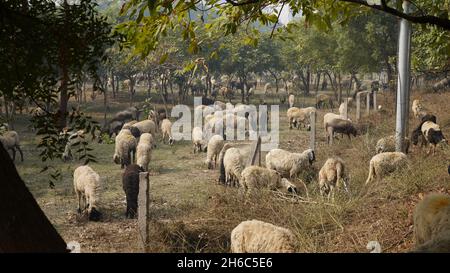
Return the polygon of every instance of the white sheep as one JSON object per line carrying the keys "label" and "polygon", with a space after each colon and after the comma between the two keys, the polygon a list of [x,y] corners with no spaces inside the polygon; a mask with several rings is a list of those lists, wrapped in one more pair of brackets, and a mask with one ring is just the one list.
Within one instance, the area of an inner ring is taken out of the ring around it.
{"label": "white sheep", "polygon": [[65,162],[73,159],[72,146],[85,140],[85,135],[83,130],[79,130],[75,132],[69,132],[65,131],[61,133],[61,135],[65,134],[69,134],[62,157],[62,160]]}
{"label": "white sheep", "polygon": [[287,116],[289,123],[289,127],[291,130],[292,126],[292,125],[297,126],[298,130],[300,127],[300,122],[305,127],[309,128],[310,126],[310,115],[311,113],[316,111],[316,108],[312,107],[301,108],[293,107],[292,107],[287,110]]}
{"label": "white sheep", "polygon": [[408,162],[406,154],[399,152],[386,152],[375,155],[371,158],[369,168],[369,174],[365,184],[367,184],[376,178],[379,180],[388,174],[393,172],[406,166]]}
{"label": "white sheep", "polygon": [[290,94],[288,98],[289,106],[291,109],[294,105],[295,99],[295,96],[292,94]]}
{"label": "white sheep", "polygon": [[113,161],[117,164],[121,164],[121,168],[128,165],[132,163],[131,158],[131,154],[132,152],[134,157],[136,151],[137,141],[135,137],[134,137],[129,129],[122,129],[116,137],[115,146],[115,152],[113,156]]}
{"label": "white sheep", "polygon": [[296,178],[299,174],[310,166],[315,160],[315,154],[312,149],[308,149],[301,153],[292,153],[288,151],[281,149],[272,149],[266,156],[266,168],[278,171],[283,177],[290,178]]}
{"label": "white sheep", "polygon": [[296,187],[285,178],[282,178],[280,174],[276,171],[268,169],[263,167],[257,166],[248,166],[242,171],[240,183],[242,187],[245,191],[252,191],[258,189],[264,189],[262,188],[273,190],[281,189],[282,188],[288,192],[293,193],[297,193]]}
{"label": "white sheep", "polygon": [[231,231],[231,253],[294,253],[297,249],[297,240],[293,233],[288,229],[284,228],[268,223],[257,220],[251,220],[247,221],[243,221]]}
{"label": "white sheep", "polygon": [[154,140],[152,135],[149,133],[145,133],[143,134],[142,134],[139,140],[136,150],[136,164],[138,165],[146,171],[148,171],[148,166],[151,160],[152,150],[154,144]]}
{"label": "white sheep", "polygon": [[266,83],[264,86],[264,94],[268,94],[268,93],[272,92],[272,88],[270,83]]}
{"label": "white sheep", "polygon": [[207,165],[208,169],[212,169],[216,167],[217,160],[220,152],[222,149],[224,145],[224,140],[222,136],[218,135],[213,135],[215,136],[211,137],[208,143],[207,150],[207,159],[206,157],[205,164]]}
{"label": "white sheep", "polygon": [[[90,166],[85,165],[79,167],[75,169],[73,176],[74,185],[74,189],[78,200],[78,213],[82,213],[83,210],[87,209],[89,220],[96,221],[100,220],[101,214],[98,209],[97,204],[99,200],[100,186],[101,186],[100,177]],[[83,200],[83,207],[81,204]]]}
{"label": "white sheep", "polygon": [[154,121],[152,120],[143,120],[132,125],[132,127],[138,128],[141,134],[145,133],[149,133],[155,136],[156,130],[156,125]]}
{"label": "white sheep", "polygon": [[425,196],[423,200],[418,203],[414,211],[414,231],[416,248],[415,251],[420,252],[431,252],[435,253],[440,252],[450,252],[450,198],[449,194],[433,193]]}
{"label": "white sheep", "polygon": [[237,147],[233,147],[230,143],[226,143],[223,147],[219,155],[220,175],[219,182],[232,186],[238,186],[240,181],[241,173],[245,167],[246,162],[248,159],[250,151],[250,146]]}
{"label": "white sheep", "polygon": [[414,117],[419,118],[420,118],[428,113],[427,112],[424,108],[420,100],[416,99],[414,99],[412,105],[412,110]]}
{"label": "white sheep", "polygon": [[206,146],[206,142],[203,138],[203,132],[201,128],[199,127],[194,127],[192,131],[192,140],[194,148],[194,154],[198,152],[200,152],[204,150]]}
{"label": "white sheep", "polygon": [[132,120],[126,123],[122,126],[122,129],[129,129],[130,127],[138,122],[137,120]]}
{"label": "white sheep", "polygon": [[171,145],[174,143],[174,139],[172,137],[172,131],[171,133],[172,126],[172,122],[168,119],[164,119],[161,123],[161,127],[162,137],[163,143],[166,143],[166,137],[168,140],[169,145]]}
{"label": "white sheep", "polygon": [[319,187],[321,195],[328,194],[328,200],[331,198],[334,202],[335,189],[339,188],[340,184],[340,181],[342,181],[345,189],[348,193],[347,177],[345,174],[345,168],[344,161],[339,157],[334,157],[327,159],[327,160],[319,172]]}
{"label": "white sheep", "polygon": [[[378,155],[378,153],[387,152],[394,152],[396,147],[395,135],[389,135],[391,136],[384,137],[378,140],[376,144],[375,150]],[[405,152],[408,153],[410,144],[410,141],[408,137],[405,137],[404,141],[405,147]]]}
{"label": "white sheep", "polygon": [[5,150],[11,150],[13,154],[12,159],[14,161],[15,161],[16,149],[18,150],[21,156],[21,160],[23,163],[23,153],[20,147],[19,134],[15,131],[7,131],[1,135],[0,136],[0,141],[2,144]]}

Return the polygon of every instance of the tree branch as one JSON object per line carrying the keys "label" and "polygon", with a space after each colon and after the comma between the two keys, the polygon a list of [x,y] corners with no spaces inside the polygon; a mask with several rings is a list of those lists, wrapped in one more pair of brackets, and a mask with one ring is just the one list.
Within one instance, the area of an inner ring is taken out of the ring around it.
{"label": "tree branch", "polygon": [[387,6],[385,1],[381,1],[381,5],[370,5],[364,0],[339,0],[343,2],[353,3],[369,7],[370,8],[382,11],[387,13],[407,20],[414,23],[425,24],[429,24],[437,26],[450,31],[450,20],[448,19],[429,15],[419,16],[415,16],[404,13],[388,6]]}
{"label": "tree branch", "polygon": [[243,2],[239,2],[231,0],[226,0],[226,2],[234,6],[241,6],[250,4],[254,4],[260,2],[259,0],[248,0]]}

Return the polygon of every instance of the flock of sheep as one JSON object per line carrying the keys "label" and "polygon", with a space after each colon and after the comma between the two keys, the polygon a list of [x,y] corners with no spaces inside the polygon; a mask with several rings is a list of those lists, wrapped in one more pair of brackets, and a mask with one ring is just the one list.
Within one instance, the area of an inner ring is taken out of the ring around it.
{"label": "flock of sheep", "polygon": [[[290,194],[298,194],[293,180],[298,180],[300,175],[311,167],[316,160],[316,152],[310,149],[297,153],[281,149],[272,149],[265,157],[265,166],[247,166],[251,146],[227,140],[225,135],[211,133],[218,124],[226,127],[228,121],[237,129],[240,119],[244,122],[246,134],[251,130],[247,118],[236,114],[240,112],[248,112],[248,105],[243,104],[233,105],[233,112],[226,111],[228,104],[216,100],[213,105],[202,105],[193,110],[204,114],[204,127],[195,127],[192,131],[193,153],[206,152],[205,164],[209,170],[219,167],[219,183],[229,186],[238,187],[248,194],[261,189],[282,190]],[[125,214],[127,218],[133,218],[137,215],[139,184],[139,172],[148,171],[152,156],[152,151],[156,146],[156,134],[159,133],[164,143],[173,144],[172,131],[172,123],[163,112],[150,111],[148,118],[138,122],[140,111],[134,107],[117,113],[102,131],[110,136],[115,135],[115,147],[112,161],[124,168],[122,180],[127,206]],[[414,221],[417,247],[417,251],[450,251],[450,196],[433,194],[428,196],[416,207]],[[231,233],[231,252],[296,252],[296,238],[290,230],[257,220],[241,222]],[[73,183],[78,202],[78,213],[87,212],[89,220],[98,221],[101,217],[101,212],[97,205],[99,200],[100,176],[88,165],[75,168]],[[388,136],[378,141],[375,148],[377,154],[369,161],[369,173],[365,184],[408,166],[408,159],[405,153],[395,152],[395,136]],[[419,101],[415,100],[412,107],[413,115],[421,121],[411,135],[412,144],[417,145],[420,137],[422,146],[428,144],[435,154],[436,145],[447,142],[436,122],[436,117],[428,112]],[[328,158],[318,173],[320,194],[334,201],[335,193],[342,183],[347,193],[349,180],[345,163],[341,158],[335,156]],[[340,114],[326,113],[322,121],[329,145],[338,134],[356,137],[358,133],[356,127],[351,120],[347,118],[347,108],[353,101],[348,98],[339,108]],[[295,96],[290,94],[287,115],[290,128],[311,128],[310,119],[311,113],[317,111],[315,107],[300,108],[294,107]],[[19,143],[19,135],[14,131],[9,131],[0,136],[0,141],[6,149],[13,151],[14,160],[16,148],[22,155]],[[77,139],[84,138],[83,131],[71,132],[63,157],[64,161],[72,159],[71,147]],[[410,138],[405,138],[405,144],[409,147]]]}

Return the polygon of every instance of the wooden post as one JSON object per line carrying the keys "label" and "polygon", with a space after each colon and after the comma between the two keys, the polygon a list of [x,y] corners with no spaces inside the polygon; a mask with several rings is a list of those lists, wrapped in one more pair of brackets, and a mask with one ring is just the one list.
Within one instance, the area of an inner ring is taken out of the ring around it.
{"label": "wooden post", "polygon": [[246,166],[251,166],[255,164],[256,158],[259,153],[259,167],[261,164],[261,138],[259,135],[257,141],[252,144],[250,152],[250,155],[247,163]]}
{"label": "wooden post", "polygon": [[344,116],[347,120],[348,118],[348,98],[346,98],[344,104]]}
{"label": "wooden post", "polygon": [[149,240],[149,206],[150,202],[149,181],[149,176],[148,172],[141,172],[139,175],[139,184],[138,207],[138,224],[142,245],[144,252],[148,252]]}
{"label": "wooden post", "polygon": [[369,116],[370,112],[370,91],[367,92],[366,103],[366,115]]}
{"label": "wooden post", "polygon": [[315,150],[315,144],[316,126],[316,111],[314,111],[310,113],[310,149]]}
{"label": "wooden post", "polygon": [[366,94],[367,94],[366,103],[367,103],[366,110],[367,115],[369,114],[370,108],[370,91],[360,91],[362,92],[358,92],[356,96],[357,101],[356,102],[357,106],[356,113],[356,121],[359,121],[361,117],[361,104],[360,106],[361,100],[361,95]]}
{"label": "wooden post", "polygon": [[374,91],[373,94],[373,110],[376,111],[377,111],[377,91]]}

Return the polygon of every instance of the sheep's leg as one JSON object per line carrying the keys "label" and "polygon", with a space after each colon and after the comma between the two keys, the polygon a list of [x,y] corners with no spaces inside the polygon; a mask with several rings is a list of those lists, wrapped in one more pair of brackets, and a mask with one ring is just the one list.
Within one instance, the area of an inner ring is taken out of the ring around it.
{"label": "sheep's leg", "polygon": [[81,214],[81,195],[77,190],[76,193],[78,200],[78,208],[77,210],[78,214]]}
{"label": "sheep's leg", "polygon": [[14,147],[10,148],[11,151],[12,149],[12,160],[14,163],[15,159],[16,152]]}

